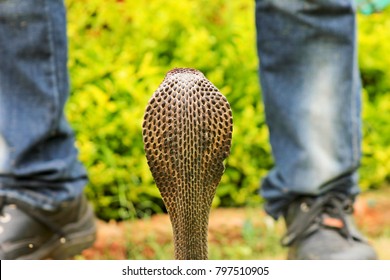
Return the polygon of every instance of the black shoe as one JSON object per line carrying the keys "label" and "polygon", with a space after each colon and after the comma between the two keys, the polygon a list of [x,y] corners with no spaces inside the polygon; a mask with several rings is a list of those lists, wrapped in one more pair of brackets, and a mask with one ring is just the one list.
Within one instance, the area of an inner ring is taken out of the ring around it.
{"label": "black shoe", "polygon": [[5,201],[5,205],[0,205],[2,210],[0,218],[0,259],[66,259],[82,252],[82,250],[92,246],[95,239],[96,230],[94,214],[91,207],[86,200],[84,196],[81,196],[73,201],[65,203],[58,210],[53,212],[37,209],[28,205],[24,202],[14,201],[11,202]]}
{"label": "black shoe", "polygon": [[329,193],[322,196],[316,197],[302,197],[293,202],[288,208],[285,217],[287,228],[287,232],[282,241],[282,245],[289,246],[288,259],[311,259],[336,260],[345,259],[350,260],[355,259],[368,260],[377,258],[375,251],[357,229],[353,221],[353,201],[346,196],[340,193]]}

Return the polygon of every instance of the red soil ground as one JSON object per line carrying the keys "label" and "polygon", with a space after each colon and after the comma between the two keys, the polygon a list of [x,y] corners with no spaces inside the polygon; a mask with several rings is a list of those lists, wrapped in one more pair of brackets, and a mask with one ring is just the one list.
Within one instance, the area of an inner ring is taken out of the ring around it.
{"label": "red soil ground", "polygon": [[[127,251],[130,244],[141,244],[148,242],[148,238],[152,235],[157,244],[168,244],[172,242],[172,232],[169,217],[163,214],[159,214],[147,219],[132,221],[118,222],[112,221],[107,223],[102,221],[98,221],[98,228],[97,239],[93,247],[84,251],[82,255],[83,259],[127,259],[128,255]],[[390,191],[380,192],[381,193],[372,192],[361,195],[355,204],[355,215],[357,224],[368,236],[370,240],[378,251],[380,259],[390,259]],[[224,242],[228,243],[243,239],[242,235],[244,223],[250,218],[253,222],[253,227],[264,227],[273,222],[270,218],[265,215],[262,209],[252,209],[239,208],[235,209],[213,209],[210,216],[209,231],[209,242],[216,244]],[[153,258],[154,254],[153,249],[144,245],[141,254],[146,258]]]}

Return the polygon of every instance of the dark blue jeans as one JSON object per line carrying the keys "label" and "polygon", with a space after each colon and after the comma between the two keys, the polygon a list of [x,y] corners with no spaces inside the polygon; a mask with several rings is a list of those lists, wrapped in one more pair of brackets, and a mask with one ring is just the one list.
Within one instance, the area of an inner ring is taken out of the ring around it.
{"label": "dark blue jeans", "polygon": [[31,204],[48,209],[56,207],[60,202],[74,198],[80,194],[87,181],[86,172],[77,159],[77,151],[74,146],[74,138],[65,118],[63,109],[68,95],[67,47],[65,9],[62,0],[6,0],[0,2],[0,195],[24,200]]}

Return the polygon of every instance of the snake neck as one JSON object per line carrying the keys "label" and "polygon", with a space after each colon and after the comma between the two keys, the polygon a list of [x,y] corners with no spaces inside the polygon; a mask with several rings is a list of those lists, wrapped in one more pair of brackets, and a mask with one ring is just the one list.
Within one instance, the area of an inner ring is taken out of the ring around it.
{"label": "snake neck", "polygon": [[[173,227],[173,232],[175,248],[175,259],[180,260],[204,260],[208,259],[208,224],[209,210],[205,209],[202,211],[196,211],[196,209],[190,213],[187,213],[183,215],[177,216],[180,219],[176,219],[176,215],[171,215],[171,219]],[[197,213],[199,212],[205,212],[203,213]]]}

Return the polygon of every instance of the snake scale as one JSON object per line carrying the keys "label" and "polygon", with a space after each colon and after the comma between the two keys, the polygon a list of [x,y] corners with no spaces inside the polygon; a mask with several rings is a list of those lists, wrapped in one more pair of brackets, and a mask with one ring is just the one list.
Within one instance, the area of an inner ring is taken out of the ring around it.
{"label": "snake scale", "polygon": [[144,115],[143,130],[144,147],[149,167],[166,207],[172,224],[176,259],[208,259],[208,254],[207,238],[209,215],[212,201],[224,170],[223,160],[230,154],[233,124],[231,108],[227,100],[211,82],[198,70],[187,68],[175,68],[167,73],[164,79],[149,101]]}

